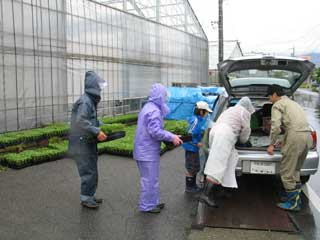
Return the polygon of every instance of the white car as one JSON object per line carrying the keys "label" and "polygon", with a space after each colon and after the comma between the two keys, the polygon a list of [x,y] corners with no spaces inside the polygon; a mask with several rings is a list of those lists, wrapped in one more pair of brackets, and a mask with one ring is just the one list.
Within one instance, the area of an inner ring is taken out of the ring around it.
{"label": "white car", "polygon": [[[252,101],[256,111],[251,118],[251,126],[252,132],[249,141],[245,144],[236,144],[239,155],[239,161],[236,170],[237,175],[246,174],[269,174],[274,175],[279,173],[279,163],[281,159],[280,147],[276,148],[274,156],[267,153],[267,148],[270,142],[269,137],[270,120],[272,103],[268,101],[266,94],[269,85],[276,84],[282,86],[284,91],[287,96],[292,97],[297,88],[308,78],[314,67],[313,63],[303,59],[284,57],[259,56],[255,57],[245,57],[225,60],[218,65],[220,82],[225,88],[229,96],[220,96],[213,113],[213,121],[217,119],[222,112],[229,107],[235,105],[240,98],[247,95]],[[313,148],[309,151],[304,164],[301,170],[301,181],[304,183],[308,181],[311,174],[315,174],[318,168],[319,158],[318,152],[316,151],[317,141],[316,133],[310,125],[313,141]]]}

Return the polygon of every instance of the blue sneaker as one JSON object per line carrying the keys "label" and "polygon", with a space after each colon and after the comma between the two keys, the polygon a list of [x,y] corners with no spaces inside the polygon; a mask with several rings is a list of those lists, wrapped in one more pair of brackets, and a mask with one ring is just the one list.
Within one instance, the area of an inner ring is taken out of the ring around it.
{"label": "blue sneaker", "polygon": [[[279,195],[280,199],[280,202],[284,202],[288,201],[288,198],[289,200],[291,195],[289,193],[289,197],[287,191],[283,190],[281,190]],[[299,193],[301,193],[301,190],[302,186],[301,182],[297,182],[296,185],[296,186],[295,190],[299,190]]]}
{"label": "blue sneaker", "polygon": [[287,201],[280,203],[277,204],[278,207],[285,210],[294,211],[298,211],[301,209],[302,201],[301,203],[300,191],[302,190],[298,189],[295,189],[293,190],[285,192],[287,193]]}

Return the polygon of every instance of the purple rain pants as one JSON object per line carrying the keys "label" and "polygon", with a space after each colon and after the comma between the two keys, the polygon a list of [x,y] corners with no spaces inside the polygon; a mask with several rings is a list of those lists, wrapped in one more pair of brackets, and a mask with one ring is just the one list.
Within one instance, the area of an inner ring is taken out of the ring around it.
{"label": "purple rain pants", "polygon": [[142,211],[148,211],[154,209],[159,203],[159,173],[160,161],[136,161],[140,174],[140,184],[141,186],[139,204],[139,210]]}

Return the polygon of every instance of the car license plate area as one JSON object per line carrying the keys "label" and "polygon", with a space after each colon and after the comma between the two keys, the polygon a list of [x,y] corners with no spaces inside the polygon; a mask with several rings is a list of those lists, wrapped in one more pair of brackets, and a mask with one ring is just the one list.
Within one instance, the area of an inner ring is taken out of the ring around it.
{"label": "car license plate area", "polygon": [[265,162],[251,161],[250,168],[250,173],[255,174],[275,174],[276,170],[276,166],[275,162]]}

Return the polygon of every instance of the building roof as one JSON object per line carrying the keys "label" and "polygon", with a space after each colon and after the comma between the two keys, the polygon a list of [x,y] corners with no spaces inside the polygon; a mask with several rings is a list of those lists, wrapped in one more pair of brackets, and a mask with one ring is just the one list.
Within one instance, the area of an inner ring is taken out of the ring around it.
{"label": "building roof", "polygon": [[190,4],[188,0],[161,0],[157,1],[153,0],[94,0],[107,5],[141,17],[150,20],[163,24],[199,37],[207,40],[207,37]]}
{"label": "building roof", "polygon": [[[228,40],[224,41],[224,60],[230,58],[240,57],[243,56],[243,53],[241,49],[239,41],[235,40]],[[218,54],[218,41],[209,41],[209,69],[217,69],[217,65],[219,61]]]}

